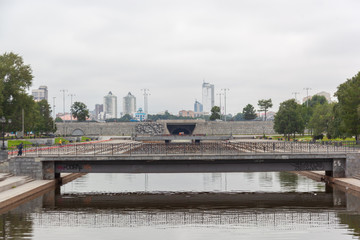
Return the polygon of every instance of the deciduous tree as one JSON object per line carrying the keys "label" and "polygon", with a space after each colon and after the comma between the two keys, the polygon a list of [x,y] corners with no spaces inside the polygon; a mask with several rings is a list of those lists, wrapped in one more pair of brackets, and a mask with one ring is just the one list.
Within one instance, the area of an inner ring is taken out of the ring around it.
{"label": "deciduous tree", "polygon": [[89,118],[89,111],[84,103],[80,102],[76,102],[72,105],[71,109],[71,113],[74,118],[77,118],[77,121],[86,121],[87,118]]}
{"label": "deciduous tree", "polygon": [[339,103],[339,109],[343,123],[345,127],[344,129],[347,134],[351,135],[355,135],[357,141],[360,131],[360,113],[359,109],[360,103],[360,71],[359,73],[339,86],[335,96],[337,96]]}
{"label": "deciduous tree", "polygon": [[280,110],[276,113],[274,121],[274,130],[278,133],[283,134],[289,138],[291,134],[294,134],[299,133],[303,133],[305,128],[304,122],[301,113],[301,107],[300,105],[296,103],[294,99],[293,99],[282,102],[280,105],[279,109]]}

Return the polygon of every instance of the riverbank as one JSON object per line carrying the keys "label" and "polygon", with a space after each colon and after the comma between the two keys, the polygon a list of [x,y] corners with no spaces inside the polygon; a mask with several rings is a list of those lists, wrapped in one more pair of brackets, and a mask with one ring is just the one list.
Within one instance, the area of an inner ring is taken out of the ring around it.
{"label": "riverbank", "polygon": [[[10,175],[2,176],[3,179],[0,179],[0,214],[8,211],[26,202],[36,198],[51,190],[55,188],[57,184],[57,180],[33,180],[26,177],[14,177]],[[79,173],[75,173],[73,174],[62,174],[60,181],[63,184],[67,183],[71,181],[84,175],[85,174]]]}

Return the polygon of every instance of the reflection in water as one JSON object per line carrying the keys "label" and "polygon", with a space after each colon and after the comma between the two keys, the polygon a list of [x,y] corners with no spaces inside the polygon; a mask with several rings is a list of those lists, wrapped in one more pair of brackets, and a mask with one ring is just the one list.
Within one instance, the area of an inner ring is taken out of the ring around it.
{"label": "reflection in water", "polygon": [[359,239],[360,213],[360,202],[358,197],[336,190],[329,189],[322,183],[315,182],[304,177],[288,173],[217,173],[210,174],[89,174],[43,196],[2,215],[0,226],[2,239],[118,239],[122,238],[155,240],[172,238],[177,239],[265,239],[310,239]]}

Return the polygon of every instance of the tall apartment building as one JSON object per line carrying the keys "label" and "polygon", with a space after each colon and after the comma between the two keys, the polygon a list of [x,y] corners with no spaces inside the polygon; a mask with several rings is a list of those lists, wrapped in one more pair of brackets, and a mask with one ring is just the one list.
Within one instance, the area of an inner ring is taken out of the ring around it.
{"label": "tall apartment building", "polygon": [[44,100],[48,101],[48,91],[47,86],[40,86],[39,89],[33,89],[32,91],[32,95],[34,99],[34,100],[38,102],[39,101]]}
{"label": "tall apartment building", "polygon": [[210,114],[211,110],[211,109],[214,105],[215,100],[214,93],[214,85],[209,83],[203,82],[202,87],[202,98],[203,110],[204,114]]}
{"label": "tall apartment building", "polygon": [[123,98],[123,115],[128,114],[131,116],[133,116],[136,112],[136,97],[129,92],[128,95]]}
{"label": "tall apartment building", "polygon": [[113,95],[111,91],[107,94],[109,95],[104,96],[104,105],[103,103],[104,117],[106,119],[117,118],[117,97],[114,95]]}

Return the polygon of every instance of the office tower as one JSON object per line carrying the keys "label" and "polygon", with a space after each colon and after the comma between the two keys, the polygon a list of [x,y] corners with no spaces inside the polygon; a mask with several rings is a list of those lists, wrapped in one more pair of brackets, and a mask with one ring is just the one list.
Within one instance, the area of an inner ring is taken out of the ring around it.
{"label": "office tower", "polygon": [[128,95],[123,98],[123,115],[128,114],[131,116],[134,116],[134,114],[136,111],[136,97],[129,92]]}
{"label": "office tower", "polygon": [[99,120],[100,113],[104,112],[104,108],[103,106],[105,105],[101,104],[97,104],[96,103],[95,108],[94,114],[95,118]]}
{"label": "office tower", "polygon": [[104,96],[104,102],[103,106],[104,114],[105,119],[117,118],[117,97],[114,95],[113,95],[111,91],[107,94],[109,95]]}
{"label": "office tower", "polygon": [[39,101],[44,100],[48,101],[48,93],[47,86],[40,86],[39,89],[36,89],[32,90],[32,95],[34,99],[34,100],[38,102]]}
{"label": "office tower", "polygon": [[194,104],[194,112],[197,113],[202,113],[203,111],[203,105],[199,102],[196,100]]}
{"label": "office tower", "polygon": [[203,110],[204,114],[210,114],[211,110],[214,105],[214,99],[215,101],[214,94],[214,85],[209,83],[203,82],[202,87],[202,98]]}

